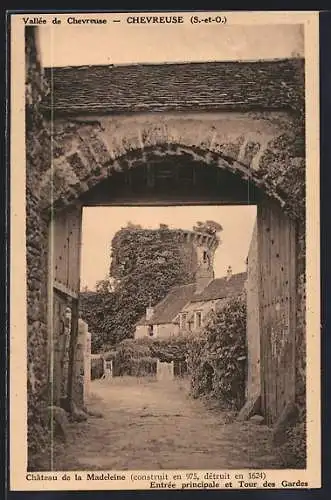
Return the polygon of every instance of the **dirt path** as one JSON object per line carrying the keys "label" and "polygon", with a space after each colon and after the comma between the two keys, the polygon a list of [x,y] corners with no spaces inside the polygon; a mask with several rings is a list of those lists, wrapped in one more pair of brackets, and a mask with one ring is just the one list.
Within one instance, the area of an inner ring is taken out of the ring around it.
{"label": "dirt path", "polygon": [[110,381],[93,381],[92,386],[92,395],[87,406],[89,410],[103,413],[103,418],[89,417],[87,422],[71,424],[66,445],[55,456],[55,470],[135,470],[178,469],[204,469],[279,468],[281,465],[268,446],[269,430],[265,427],[250,423],[227,422],[225,413],[218,410],[207,409],[201,401],[192,399],[187,396],[187,386],[177,382],[158,382],[145,379],[125,378],[115,378]]}

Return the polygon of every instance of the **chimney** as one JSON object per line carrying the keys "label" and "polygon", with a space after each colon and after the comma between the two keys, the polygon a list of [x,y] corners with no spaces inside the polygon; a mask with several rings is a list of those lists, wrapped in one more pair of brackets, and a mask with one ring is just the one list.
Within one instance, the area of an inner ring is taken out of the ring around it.
{"label": "chimney", "polygon": [[228,281],[232,276],[232,267],[230,266],[228,266],[226,276]]}
{"label": "chimney", "polygon": [[151,320],[152,317],[154,313],[154,308],[152,306],[152,299],[150,295],[149,297],[149,305],[146,309],[146,319],[147,321]]}
{"label": "chimney", "polygon": [[153,316],[154,312],[154,308],[150,306],[146,308],[146,319],[147,321],[151,320],[151,319]]}

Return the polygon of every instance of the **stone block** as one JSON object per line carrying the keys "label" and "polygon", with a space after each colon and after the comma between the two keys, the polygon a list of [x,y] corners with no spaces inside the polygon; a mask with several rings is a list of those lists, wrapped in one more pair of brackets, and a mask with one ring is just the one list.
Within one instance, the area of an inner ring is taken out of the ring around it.
{"label": "stone block", "polygon": [[44,410],[43,417],[44,422],[46,426],[53,429],[54,436],[61,438],[60,439],[65,441],[67,436],[68,420],[67,413],[63,408],[56,406],[49,406]]}
{"label": "stone block", "polygon": [[257,425],[262,425],[264,422],[264,417],[261,415],[256,414],[254,415],[250,418],[250,422],[251,422]]}
{"label": "stone block", "polygon": [[299,414],[298,407],[294,402],[289,402],[286,406],[280,416],[273,429],[272,434],[272,444],[276,446],[282,445],[286,440],[286,430],[295,424]]}
{"label": "stone block", "polygon": [[74,402],[72,402],[71,408],[71,412],[70,417],[71,421],[76,422],[81,422],[86,421],[88,417],[86,413],[81,408],[80,410]]}
{"label": "stone block", "polygon": [[243,407],[240,411],[237,417],[238,422],[239,421],[244,421],[249,419],[260,411],[261,402],[261,398],[260,394],[256,394],[249,399],[247,401]]}
{"label": "stone block", "polygon": [[99,418],[104,418],[104,417],[103,413],[99,412],[100,411],[85,409],[87,410],[85,410],[88,415],[92,417]]}

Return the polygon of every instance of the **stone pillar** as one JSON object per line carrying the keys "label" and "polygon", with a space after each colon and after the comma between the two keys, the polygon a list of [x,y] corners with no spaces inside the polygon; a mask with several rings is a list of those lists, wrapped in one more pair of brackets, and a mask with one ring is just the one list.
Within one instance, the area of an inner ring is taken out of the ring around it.
{"label": "stone pillar", "polygon": [[62,364],[61,396],[65,399],[68,393],[68,387],[69,365],[69,349],[70,343],[71,327],[72,313],[70,305],[68,305],[65,310],[64,331],[61,348],[62,355],[62,359],[60,360]]}
{"label": "stone pillar", "polygon": [[85,377],[84,373],[85,365],[86,339],[88,331],[88,326],[83,320],[79,319],[78,322],[78,331],[76,349],[75,348],[74,365],[73,373],[74,379],[74,385],[73,397],[75,404],[79,407],[84,407],[84,389]]}
{"label": "stone pillar", "polygon": [[108,361],[104,360],[104,374],[102,378],[105,379],[111,379],[113,376],[113,364],[112,360]]}
{"label": "stone pillar", "polygon": [[173,380],[174,378],[174,363],[173,361],[169,363],[167,362],[162,362],[158,360],[157,363],[157,379],[161,381],[169,380]]}
{"label": "stone pillar", "polygon": [[84,368],[84,401],[85,403],[90,394],[91,374],[91,335],[89,331],[88,330],[88,326],[85,322],[87,328],[85,342]]}

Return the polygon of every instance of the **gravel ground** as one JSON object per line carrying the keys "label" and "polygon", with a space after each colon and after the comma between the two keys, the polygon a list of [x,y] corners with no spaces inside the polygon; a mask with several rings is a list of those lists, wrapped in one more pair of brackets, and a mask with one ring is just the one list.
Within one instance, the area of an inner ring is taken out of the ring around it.
{"label": "gravel ground", "polygon": [[253,468],[273,469],[283,467],[269,444],[270,431],[267,427],[247,422],[236,422],[230,414],[203,402],[189,398],[187,382],[170,381],[164,382],[146,378],[118,377],[110,380],[96,380],[91,383],[91,395],[86,408],[96,416],[90,416],[86,422],[70,424],[66,443],[62,446],[56,446],[54,452],[54,470],[117,470],[204,469],[215,470]]}

